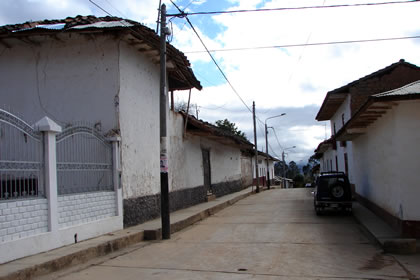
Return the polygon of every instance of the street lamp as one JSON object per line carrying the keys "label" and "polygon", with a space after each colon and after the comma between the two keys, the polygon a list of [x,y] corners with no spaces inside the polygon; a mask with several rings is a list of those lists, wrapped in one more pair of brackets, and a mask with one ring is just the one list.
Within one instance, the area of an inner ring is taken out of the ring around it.
{"label": "street lamp", "polygon": [[296,148],[296,146],[294,146],[287,148],[283,149],[282,153],[283,169],[283,188],[285,188],[285,166],[286,166],[285,162],[284,151],[291,149]]}
{"label": "street lamp", "polygon": [[283,114],[273,116],[266,119],[265,122],[265,131],[266,149],[266,156],[267,174],[267,188],[270,189],[270,184],[269,167],[268,150],[268,135],[267,124],[267,120],[279,117],[286,115],[286,113],[281,113]]}

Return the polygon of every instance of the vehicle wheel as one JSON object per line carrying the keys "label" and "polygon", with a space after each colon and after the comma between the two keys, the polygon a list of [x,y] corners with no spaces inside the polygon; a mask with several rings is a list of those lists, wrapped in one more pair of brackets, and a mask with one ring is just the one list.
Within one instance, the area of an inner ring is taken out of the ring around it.
{"label": "vehicle wheel", "polygon": [[340,184],[335,184],[337,185],[332,186],[330,191],[332,196],[336,199],[339,199],[343,197],[345,193],[344,187]]}

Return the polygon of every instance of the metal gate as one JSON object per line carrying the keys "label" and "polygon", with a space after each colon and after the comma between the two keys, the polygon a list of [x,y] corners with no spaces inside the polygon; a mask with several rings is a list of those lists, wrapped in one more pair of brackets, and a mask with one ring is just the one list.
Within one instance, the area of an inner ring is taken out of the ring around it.
{"label": "metal gate", "polygon": [[22,120],[9,112],[0,109],[0,200],[16,199],[28,197],[44,196],[43,171],[44,167],[43,158],[43,148],[42,133],[35,131],[32,127]]}
{"label": "metal gate", "polygon": [[100,191],[109,190],[113,190],[112,157],[112,145],[106,138],[93,128],[86,126],[71,126],[56,136],[57,148],[57,169],[58,195]]}

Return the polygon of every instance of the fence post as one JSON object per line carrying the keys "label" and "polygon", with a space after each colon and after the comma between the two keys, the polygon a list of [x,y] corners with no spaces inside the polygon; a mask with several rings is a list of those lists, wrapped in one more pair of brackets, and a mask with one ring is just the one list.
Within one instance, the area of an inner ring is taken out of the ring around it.
{"label": "fence post", "polygon": [[44,117],[35,124],[35,126],[39,131],[43,133],[44,156],[45,172],[45,187],[46,195],[48,202],[48,223],[49,231],[58,231],[58,205],[57,182],[57,173],[56,150],[56,134],[62,131],[61,127],[49,118],[48,117]]}
{"label": "fence post", "polygon": [[113,173],[113,182],[116,200],[116,216],[121,216],[123,215],[122,194],[122,190],[120,184],[120,176],[121,172],[120,163],[120,145],[121,137],[117,136],[109,138],[109,139],[112,143],[112,147]]}

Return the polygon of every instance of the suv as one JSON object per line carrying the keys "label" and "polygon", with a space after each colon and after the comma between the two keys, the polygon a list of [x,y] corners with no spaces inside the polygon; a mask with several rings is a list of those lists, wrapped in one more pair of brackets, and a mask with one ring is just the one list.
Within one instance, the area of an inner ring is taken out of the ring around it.
{"label": "suv", "polygon": [[351,213],[352,209],[352,195],[349,181],[347,177],[344,172],[322,172],[317,179],[314,194],[314,206],[316,214],[319,215],[326,209],[339,210],[347,213]]}

